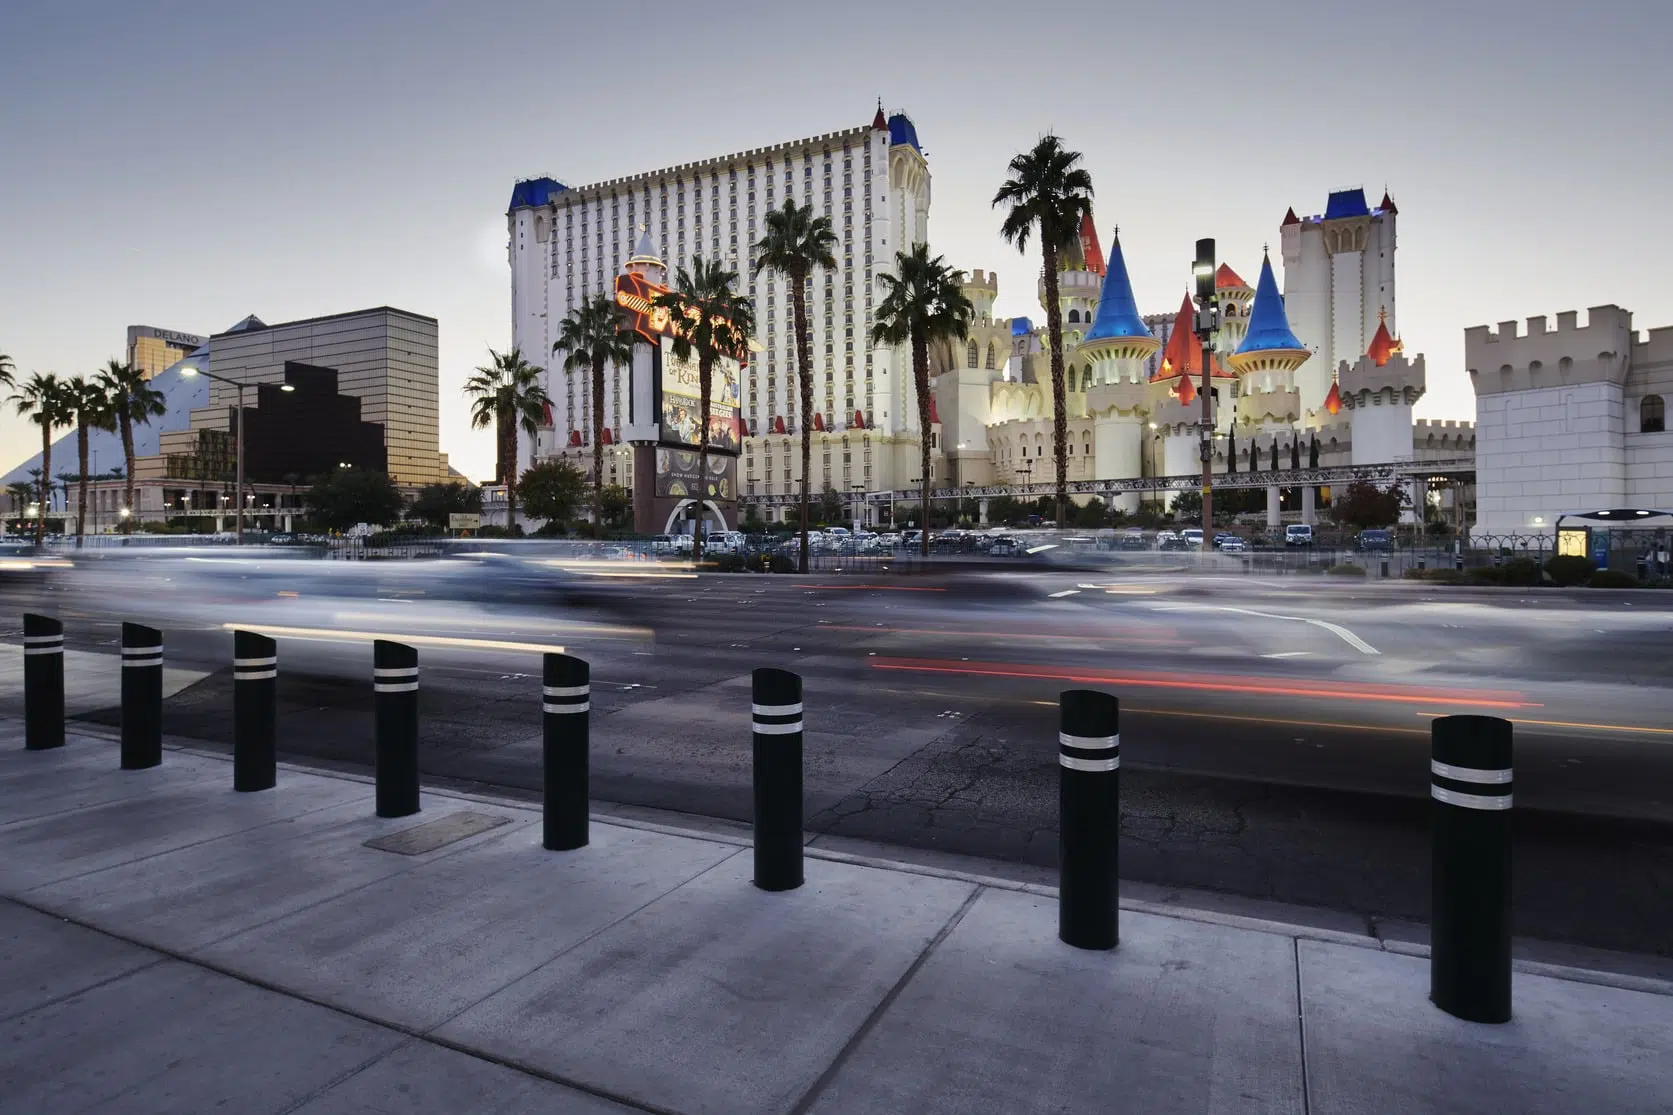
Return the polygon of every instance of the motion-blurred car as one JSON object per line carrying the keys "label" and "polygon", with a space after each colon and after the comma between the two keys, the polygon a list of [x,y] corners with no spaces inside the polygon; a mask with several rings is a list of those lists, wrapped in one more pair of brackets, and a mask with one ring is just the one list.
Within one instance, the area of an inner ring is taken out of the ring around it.
{"label": "motion-blurred car", "polygon": [[1185,544],[1179,533],[1169,530],[1162,530],[1157,532],[1155,537],[1156,549],[1166,551],[1183,549]]}
{"label": "motion-blurred car", "polygon": [[992,539],[987,552],[992,556],[1015,556],[1021,551],[1017,540],[1010,536],[1000,536]]}
{"label": "motion-blurred car", "polygon": [[1199,528],[1189,528],[1181,532],[1181,537],[1187,547],[1195,549],[1201,549],[1204,542],[1204,531]]}
{"label": "motion-blurred car", "polygon": [[1243,538],[1233,535],[1228,535],[1217,541],[1217,546],[1222,553],[1242,553],[1247,550],[1247,546]]}
{"label": "motion-blurred car", "polygon": [[1392,537],[1389,531],[1385,529],[1367,529],[1361,531],[1358,536],[1358,548],[1363,551],[1386,551],[1392,549]]}
{"label": "motion-blurred car", "polygon": [[1123,531],[1118,538],[1117,543],[1118,548],[1122,550],[1142,550],[1147,548],[1147,540],[1143,528],[1131,527]]}

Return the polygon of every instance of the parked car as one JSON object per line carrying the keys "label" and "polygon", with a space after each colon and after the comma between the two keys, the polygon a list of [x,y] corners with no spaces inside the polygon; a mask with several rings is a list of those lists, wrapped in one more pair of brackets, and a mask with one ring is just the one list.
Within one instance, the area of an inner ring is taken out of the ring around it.
{"label": "parked car", "polygon": [[1392,549],[1392,535],[1387,529],[1367,529],[1361,531],[1358,536],[1358,548],[1363,551],[1386,551]]}
{"label": "parked car", "polygon": [[1246,552],[1247,546],[1243,538],[1231,534],[1218,543],[1221,553],[1241,553]]}
{"label": "parked car", "polygon": [[1291,524],[1285,527],[1285,546],[1311,546],[1314,541],[1314,535],[1313,526],[1306,524]]}
{"label": "parked car", "polygon": [[1181,537],[1186,546],[1195,549],[1201,549],[1204,542],[1204,531],[1199,528],[1188,528],[1181,532]]}
{"label": "parked car", "polygon": [[1148,547],[1144,529],[1136,527],[1130,527],[1122,532],[1117,541],[1118,548],[1124,550],[1142,550]]}
{"label": "parked car", "polygon": [[660,556],[683,554],[690,554],[693,550],[693,542],[690,535],[663,535],[654,536],[651,541],[650,547],[652,554]]}
{"label": "parked car", "polygon": [[1185,549],[1185,543],[1179,534],[1170,530],[1161,530],[1156,533],[1156,549],[1167,551]]}
{"label": "parked car", "polygon": [[991,556],[1015,556],[1021,551],[1017,540],[1010,536],[999,536],[992,539],[989,545],[988,552]]}

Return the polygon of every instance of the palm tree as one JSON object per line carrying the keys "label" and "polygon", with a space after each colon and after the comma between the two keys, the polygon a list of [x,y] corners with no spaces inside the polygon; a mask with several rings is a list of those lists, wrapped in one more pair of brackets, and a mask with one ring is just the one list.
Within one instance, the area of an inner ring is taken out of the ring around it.
{"label": "palm tree", "polygon": [[620,330],[621,316],[613,300],[605,295],[585,299],[561,324],[559,337],[553,346],[553,353],[565,353],[563,365],[566,374],[587,370],[591,373],[593,472],[592,505],[595,537],[603,537],[603,451],[605,369],[608,364],[630,364],[633,356],[633,334]]}
{"label": "palm tree", "polygon": [[756,257],[755,274],[770,268],[783,274],[789,282],[800,394],[801,475],[800,498],[800,573],[808,573],[810,544],[809,525],[813,382],[811,329],[807,311],[807,286],[814,268],[836,269],[834,251],[837,241],[830,217],[813,215],[812,204],[800,207],[788,197],[782,209],[770,211],[765,216],[765,235],[755,246]]}
{"label": "palm tree", "polygon": [[0,386],[9,387],[14,386],[15,364],[10,356],[4,353],[0,353]]}
{"label": "palm tree", "polygon": [[495,427],[498,446],[500,481],[506,486],[508,505],[507,531],[516,532],[516,494],[519,429],[533,437],[542,423],[550,400],[541,380],[543,370],[529,363],[516,348],[500,354],[489,348],[490,363],[479,367],[465,385],[464,393],[472,399],[471,422],[475,429]]}
{"label": "palm tree", "polygon": [[64,382],[52,374],[33,373],[10,398],[18,415],[29,418],[41,427],[43,452],[40,473],[40,511],[36,523],[36,546],[44,544],[46,518],[51,506],[51,453],[53,428],[68,424],[73,419],[73,410]]}
{"label": "palm tree", "polygon": [[[685,361],[697,357],[699,377],[698,476],[698,519],[701,523],[708,480],[709,423],[712,403],[712,381],[715,364],[723,357],[743,357],[754,330],[753,304],[747,297],[738,295],[732,288],[739,275],[717,262],[694,257],[691,270],[679,267],[674,288],[658,296],[655,305],[670,309],[674,332],[672,347],[674,357]],[[701,560],[702,532],[694,531],[693,561]]]}
{"label": "palm tree", "polygon": [[1076,242],[1084,221],[1090,216],[1093,187],[1089,173],[1079,165],[1082,153],[1065,149],[1059,137],[1047,133],[1030,152],[1016,154],[1007,166],[1012,176],[1004,182],[991,203],[1010,207],[1001,227],[1002,237],[1023,252],[1037,226],[1042,250],[1053,400],[1057,519],[1060,525],[1066,522],[1067,507],[1066,452],[1067,433],[1066,390],[1058,277],[1058,253]]}
{"label": "palm tree", "polygon": [[75,477],[77,488],[76,544],[79,549],[83,543],[86,523],[89,474],[89,449],[90,431],[95,429],[114,430],[115,418],[110,397],[101,381],[76,377],[66,384],[67,402],[71,409],[76,428],[79,470]]}
{"label": "palm tree", "polygon": [[872,339],[875,344],[910,345],[921,438],[921,508],[924,527],[921,536],[922,555],[929,556],[929,516],[931,416],[929,358],[931,346],[944,341],[964,341],[975,310],[961,289],[962,273],[949,269],[942,256],[929,257],[927,245],[919,243],[908,253],[896,253],[897,274],[881,273],[886,295],[877,309]]}
{"label": "palm tree", "polygon": [[145,424],[168,413],[165,396],[149,383],[143,371],[131,365],[111,359],[99,374],[98,381],[109,397],[113,416],[122,441],[125,465],[125,479],[124,506],[129,509],[130,517],[124,522],[124,530],[131,530],[134,524],[134,477],[135,455],[133,429],[134,423]]}

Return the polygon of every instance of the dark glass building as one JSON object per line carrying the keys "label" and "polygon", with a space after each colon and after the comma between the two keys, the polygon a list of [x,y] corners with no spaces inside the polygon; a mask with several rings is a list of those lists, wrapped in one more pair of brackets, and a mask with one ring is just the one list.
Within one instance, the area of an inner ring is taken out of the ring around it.
{"label": "dark glass building", "polygon": [[[384,425],[361,420],[361,399],[339,392],[337,370],[287,360],[283,366],[284,382],[294,389],[286,392],[278,383],[257,383],[255,405],[245,407],[245,471],[250,483],[291,483],[296,476],[306,480],[345,467],[388,472]],[[228,429],[236,429],[236,408],[229,408]]]}

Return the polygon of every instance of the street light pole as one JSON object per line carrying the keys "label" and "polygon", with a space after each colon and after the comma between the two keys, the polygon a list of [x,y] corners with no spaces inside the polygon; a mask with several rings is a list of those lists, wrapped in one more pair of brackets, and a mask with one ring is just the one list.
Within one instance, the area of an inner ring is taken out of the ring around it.
{"label": "street light pole", "polygon": [[[191,365],[181,367],[181,374],[187,376],[202,375],[213,380],[233,386],[237,389],[237,411],[235,432],[236,444],[235,448],[236,492],[237,505],[236,514],[236,542],[241,545],[243,541],[243,534],[245,505],[244,494],[245,482],[244,391],[247,384],[241,380],[234,380]],[[279,385],[279,391],[290,392],[296,390],[291,383],[283,383]]]}
{"label": "street light pole", "polygon": [[1196,280],[1196,293],[1198,305],[1196,332],[1200,342],[1202,415],[1200,452],[1202,467],[1201,493],[1203,538],[1208,541],[1212,536],[1212,469],[1214,424],[1211,379],[1212,344],[1218,323],[1215,284],[1215,241],[1211,237],[1197,240],[1193,270]]}

